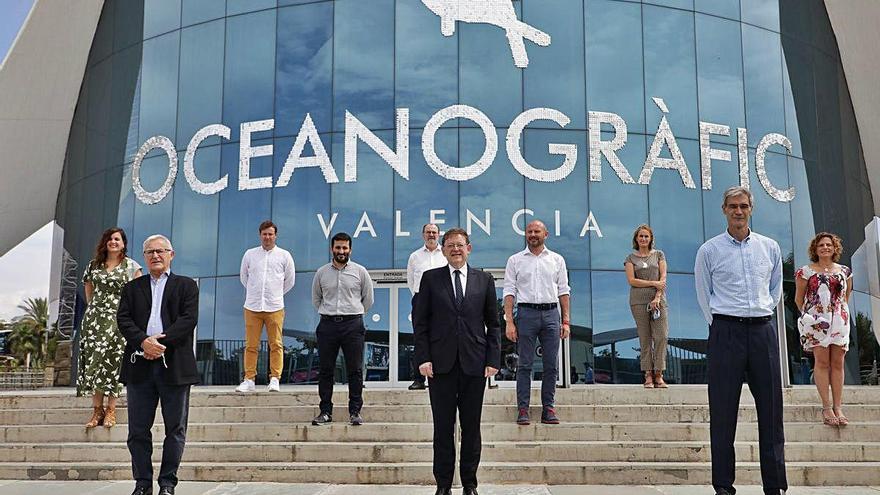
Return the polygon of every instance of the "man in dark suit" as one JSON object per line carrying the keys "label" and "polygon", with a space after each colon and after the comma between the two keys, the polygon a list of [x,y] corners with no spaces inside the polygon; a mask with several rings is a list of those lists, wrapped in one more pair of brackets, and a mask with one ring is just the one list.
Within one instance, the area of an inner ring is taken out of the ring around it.
{"label": "man in dark suit", "polygon": [[455,464],[454,432],[457,410],[461,421],[460,475],[464,495],[476,495],[478,468],[481,450],[480,421],[486,378],[496,374],[500,365],[500,331],[494,281],[490,275],[466,265],[471,248],[467,231],[455,227],[445,233],[442,240],[443,252],[449,263],[447,266],[426,271],[422,277],[414,319],[415,351],[420,373],[429,378],[429,392],[434,422],[433,449],[433,471],[437,486],[436,495],[447,495],[451,493]]}
{"label": "man in dark suit", "polygon": [[126,385],[128,406],[129,430],[127,442],[132,460],[132,468],[136,486],[132,495],[152,495],[152,438],[151,433],[157,406],[160,401],[165,428],[162,461],[158,478],[159,495],[173,495],[178,481],[177,472],[184,449],[188,415],[190,387],[199,381],[194,352],[193,337],[198,315],[198,287],[193,279],[171,273],[170,267],[174,254],[170,241],[162,235],[154,235],[147,238],[143,245],[145,261],[150,273],[133,280],[123,287],[116,322],[127,342],[121,369],[121,381]]}

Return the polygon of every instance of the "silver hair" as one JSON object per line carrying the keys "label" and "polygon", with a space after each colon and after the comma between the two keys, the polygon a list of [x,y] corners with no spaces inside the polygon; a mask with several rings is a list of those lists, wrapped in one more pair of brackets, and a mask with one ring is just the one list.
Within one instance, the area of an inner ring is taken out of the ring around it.
{"label": "silver hair", "polygon": [[723,194],[722,203],[722,209],[726,205],[729,198],[741,195],[744,195],[748,198],[750,207],[754,207],[753,195],[747,187],[739,186],[732,186],[725,190]]}
{"label": "silver hair", "polygon": [[162,240],[167,246],[167,248],[173,251],[173,247],[171,242],[168,238],[163,235],[159,234],[155,234],[146,238],[143,244],[143,250],[146,250],[149,243],[156,240]]}

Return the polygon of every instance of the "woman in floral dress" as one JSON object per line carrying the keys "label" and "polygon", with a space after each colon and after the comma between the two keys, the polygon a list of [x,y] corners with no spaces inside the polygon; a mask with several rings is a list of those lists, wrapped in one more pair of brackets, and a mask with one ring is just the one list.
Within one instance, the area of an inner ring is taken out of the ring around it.
{"label": "woman in floral dress", "polygon": [[[116,315],[122,287],[129,281],[142,275],[140,264],[126,256],[126,235],[121,228],[112,228],[105,230],[96,248],[95,258],[88,265],[83,276],[87,307],[81,327],[80,350],[77,385],[77,396],[93,395],[93,414],[85,427],[92,428],[102,424],[109,429],[116,424],[115,405],[121,390],[119,378],[122,357],[125,346],[124,338],[117,328]],[[108,396],[106,410],[103,405],[103,397]]]}
{"label": "woman in floral dress", "polygon": [[[844,426],[848,424],[848,420],[841,411],[842,390],[844,382],[844,358],[849,346],[850,334],[850,317],[848,302],[852,289],[852,273],[850,268],[838,263],[843,250],[841,239],[833,234],[821,231],[810,243],[808,251],[811,263],[798,269],[795,275],[796,287],[795,301],[801,313],[798,325],[803,350],[814,353],[815,362],[813,374],[823,406],[823,422],[830,426]],[[831,390],[831,398],[829,401],[829,386]]]}

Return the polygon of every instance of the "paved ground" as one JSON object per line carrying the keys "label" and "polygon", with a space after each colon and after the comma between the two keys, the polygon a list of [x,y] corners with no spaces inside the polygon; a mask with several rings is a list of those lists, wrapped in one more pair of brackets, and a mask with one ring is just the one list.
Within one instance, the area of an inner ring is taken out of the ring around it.
{"label": "paved ground", "polygon": [[[348,485],[281,484],[265,483],[220,483],[182,482],[177,488],[176,495],[419,495],[433,495],[435,488],[422,486]],[[479,488],[480,495],[710,495],[714,492],[707,486],[543,486],[486,485]],[[0,481],[0,492],[4,495],[41,495],[45,494],[84,495],[129,495],[134,485],[130,482],[78,481]],[[792,487],[787,495],[880,495],[880,487]],[[737,495],[762,495],[762,489],[756,486],[737,487]],[[452,491],[457,495],[462,492],[457,488]]]}

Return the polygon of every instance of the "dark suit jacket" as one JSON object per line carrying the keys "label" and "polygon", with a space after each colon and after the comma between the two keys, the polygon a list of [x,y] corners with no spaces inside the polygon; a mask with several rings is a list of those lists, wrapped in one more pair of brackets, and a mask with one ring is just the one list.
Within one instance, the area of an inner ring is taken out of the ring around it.
{"label": "dark suit jacket", "polygon": [[[198,287],[193,279],[169,273],[164,290],[161,308],[161,316],[165,337],[158,341],[166,346],[165,359],[168,368],[164,370],[164,382],[169,385],[191,385],[199,382],[193,346],[194,330],[197,323],[199,305],[198,301],[199,293]],[[127,283],[123,288],[117,314],[118,327],[127,342],[123,358],[121,373],[121,383],[141,383],[148,378],[149,362],[141,356],[137,356],[133,365],[131,361],[131,354],[142,349],[141,344],[147,337],[146,330],[151,311],[152,297],[150,275],[146,274]]]}
{"label": "dark suit jacket", "polygon": [[483,376],[485,367],[500,368],[500,330],[494,279],[487,273],[472,268],[468,265],[467,280],[464,299],[460,309],[455,304],[452,280],[447,266],[430,270],[424,273],[421,280],[418,301],[414,316],[414,334],[416,363],[432,362],[434,374],[449,373],[458,357],[463,373],[473,376]]}

